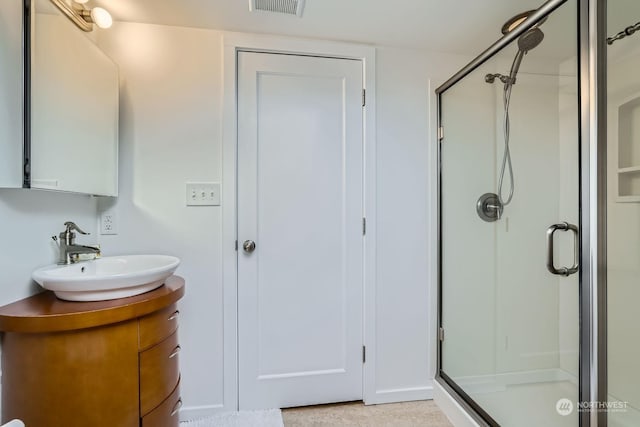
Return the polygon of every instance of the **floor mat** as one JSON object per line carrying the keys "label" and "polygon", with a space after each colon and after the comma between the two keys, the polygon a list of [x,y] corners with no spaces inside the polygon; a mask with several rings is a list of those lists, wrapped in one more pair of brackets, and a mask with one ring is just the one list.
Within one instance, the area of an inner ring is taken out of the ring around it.
{"label": "floor mat", "polygon": [[185,421],[180,423],[180,427],[283,427],[283,421],[280,409],[272,409],[270,410],[246,411],[223,413],[209,417],[190,421]]}

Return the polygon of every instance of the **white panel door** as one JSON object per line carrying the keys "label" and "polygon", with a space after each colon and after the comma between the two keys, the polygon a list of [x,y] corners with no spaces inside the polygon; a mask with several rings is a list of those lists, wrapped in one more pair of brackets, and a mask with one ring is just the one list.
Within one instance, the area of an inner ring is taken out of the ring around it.
{"label": "white panel door", "polygon": [[[239,381],[239,404],[241,409],[287,407],[362,399],[363,291],[363,112],[361,98],[363,83],[362,61],[290,55],[241,52],[238,57],[238,287]],[[244,241],[255,241],[255,250],[244,250]]]}

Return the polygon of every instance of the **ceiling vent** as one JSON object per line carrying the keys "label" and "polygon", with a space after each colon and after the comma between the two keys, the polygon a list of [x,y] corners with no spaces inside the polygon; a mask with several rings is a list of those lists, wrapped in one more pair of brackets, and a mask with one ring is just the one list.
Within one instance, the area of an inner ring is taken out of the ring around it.
{"label": "ceiling vent", "polygon": [[290,15],[302,16],[305,0],[250,0],[250,11],[262,11],[278,13]]}

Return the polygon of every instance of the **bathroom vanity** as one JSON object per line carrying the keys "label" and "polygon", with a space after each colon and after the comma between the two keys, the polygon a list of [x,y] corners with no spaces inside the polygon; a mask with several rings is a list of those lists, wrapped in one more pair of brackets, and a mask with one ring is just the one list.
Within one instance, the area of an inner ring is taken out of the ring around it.
{"label": "bathroom vanity", "polygon": [[135,427],[177,427],[179,422],[178,411],[180,406],[178,354],[180,350],[177,335],[179,313],[175,304],[184,294],[184,280],[176,275],[167,278],[164,285],[150,292],[128,298],[94,302],[70,302],[57,299],[53,292],[47,291],[0,308],[0,330],[4,332],[2,347],[2,422],[19,417],[30,427]]}

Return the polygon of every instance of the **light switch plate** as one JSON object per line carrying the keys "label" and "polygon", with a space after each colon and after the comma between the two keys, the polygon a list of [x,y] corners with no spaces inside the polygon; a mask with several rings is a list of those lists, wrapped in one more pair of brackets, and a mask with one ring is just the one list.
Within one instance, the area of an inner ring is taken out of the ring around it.
{"label": "light switch plate", "polygon": [[219,206],[221,202],[221,187],[220,183],[204,182],[197,183],[191,182],[186,182],[186,206]]}

